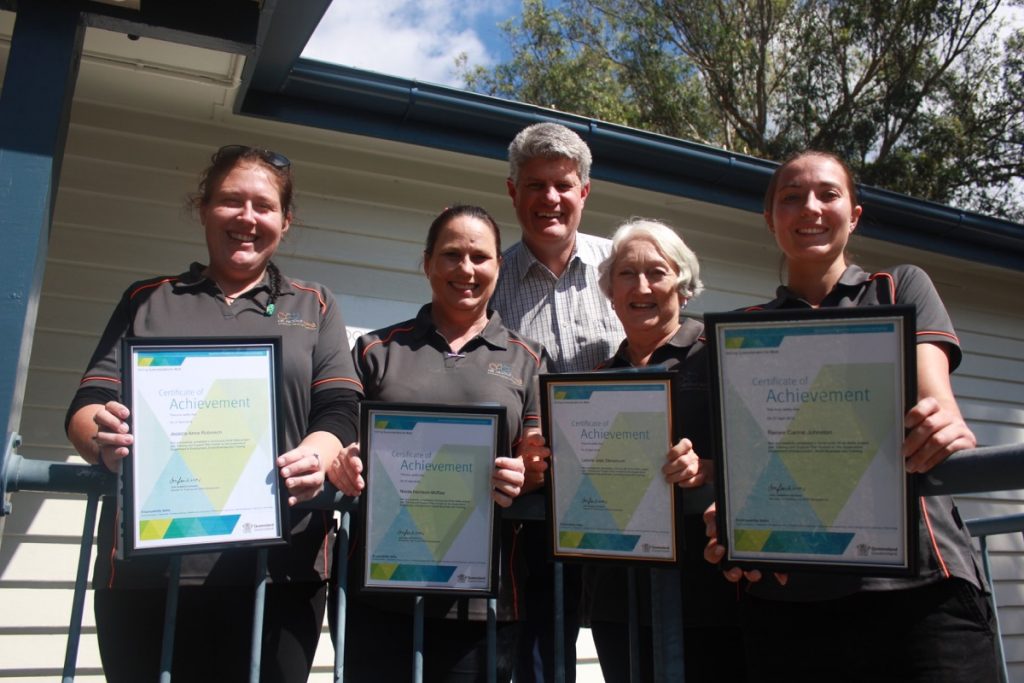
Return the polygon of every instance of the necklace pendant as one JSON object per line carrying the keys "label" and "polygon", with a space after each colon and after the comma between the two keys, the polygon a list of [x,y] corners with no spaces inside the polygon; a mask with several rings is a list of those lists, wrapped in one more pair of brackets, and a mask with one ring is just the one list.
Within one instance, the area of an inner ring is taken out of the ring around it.
{"label": "necklace pendant", "polygon": [[276,309],[275,303],[270,303],[265,310],[265,316],[269,317],[273,315]]}

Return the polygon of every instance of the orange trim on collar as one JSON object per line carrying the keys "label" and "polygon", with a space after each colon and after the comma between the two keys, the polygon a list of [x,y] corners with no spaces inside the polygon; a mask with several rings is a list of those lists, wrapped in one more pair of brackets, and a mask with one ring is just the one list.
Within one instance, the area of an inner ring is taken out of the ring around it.
{"label": "orange trim on collar", "polygon": [[130,293],[129,298],[132,299],[138,294],[144,290],[160,286],[167,283],[178,281],[181,278],[175,277],[169,277],[155,282],[146,284],[139,287]]}
{"label": "orange trim on collar", "polygon": [[868,280],[872,281],[878,278],[884,278],[888,280],[890,295],[890,303],[895,304],[896,302],[896,285],[892,274],[884,272],[870,274]]}
{"label": "orange trim on collar", "polygon": [[321,313],[325,313],[327,305],[325,300],[318,290],[311,288],[302,286],[293,281],[289,281],[292,287],[299,290],[309,292],[315,295],[320,303]]}
{"label": "orange trim on collar", "polygon": [[408,327],[396,328],[391,331],[386,338],[376,340],[368,344],[360,356],[364,358],[371,348],[375,347],[377,345],[385,345],[391,342],[392,340],[398,333],[409,332],[415,329],[415,325],[413,325]]}
{"label": "orange trim on collar", "polygon": [[540,367],[541,361],[539,355],[535,353],[524,343],[520,341],[515,339],[510,338],[507,340],[511,343],[517,344],[523,347],[534,359],[537,366]]}

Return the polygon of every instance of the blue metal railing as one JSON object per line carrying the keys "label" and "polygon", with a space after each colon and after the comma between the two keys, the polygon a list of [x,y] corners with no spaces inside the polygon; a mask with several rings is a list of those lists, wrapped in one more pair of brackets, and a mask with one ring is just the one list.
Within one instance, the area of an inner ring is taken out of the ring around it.
{"label": "blue metal railing", "polygon": [[[983,568],[986,580],[992,591],[993,606],[995,606],[995,590],[991,570],[988,545],[988,537],[994,535],[1000,535],[1012,533],[1020,533],[1024,536],[1024,513],[1002,516],[969,520],[966,523],[971,535],[979,539]],[[998,650],[998,658],[1001,665],[1001,683],[1009,683],[1008,669],[1003,648],[1001,625],[998,610],[994,610],[996,631],[996,646]]]}
{"label": "blue metal railing", "polygon": [[[28,459],[16,453],[20,440],[14,435],[0,464],[0,501],[9,493],[24,491],[82,494],[88,496],[77,570],[62,680],[68,683],[74,679],[97,507],[100,496],[115,493],[115,476],[99,467]],[[1024,443],[1007,446],[981,448],[959,452],[921,478],[921,490],[924,495],[959,494],[1024,489]],[[683,681],[682,613],[677,600],[664,600],[679,589],[678,573],[671,570],[652,571],[652,588],[661,597],[653,602],[652,626],[656,637],[654,670],[657,680]],[[303,506],[341,511],[342,520],[335,547],[336,600],[333,606],[337,627],[334,677],[337,682],[344,678],[344,646],[349,515],[356,502],[332,490]],[[985,573],[991,583],[987,541],[989,535],[1024,532],[1024,514],[968,521],[970,532],[980,540]],[[169,682],[178,581],[172,580],[169,588],[162,656],[161,683]],[[257,586],[254,608],[250,680],[257,683],[259,677],[265,580]],[[543,503],[537,495],[517,500],[502,516],[507,519],[544,519]],[[414,680],[423,680],[423,617],[421,600],[416,613],[413,665]],[[490,680],[494,680],[496,656],[496,611],[493,599],[488,608],[488,656]],[[555,640],[556,680],[564,680],[562,637]],[[707,502],[696,495],[686,499],[686,512],[701,512]],[[631,676],[637,681],[636,648],[631,645]],[[635,609],[631,615],[630,634],[636,630]],[[556,571],[556,604],[562,597]],[[1008,680],[1005,659],[1002,659],[1004,681]],[[265,551],[259,552],[261,562],[266,562]],[[564,632],[561,628],[555,628],[556,637]],[[556,621],[563,613],[556,608]],[[997,615],[997,635],[1001,638]],[[2,513],[10,513],[6,505]],[[674,603],[677,607],[664,609]]]}

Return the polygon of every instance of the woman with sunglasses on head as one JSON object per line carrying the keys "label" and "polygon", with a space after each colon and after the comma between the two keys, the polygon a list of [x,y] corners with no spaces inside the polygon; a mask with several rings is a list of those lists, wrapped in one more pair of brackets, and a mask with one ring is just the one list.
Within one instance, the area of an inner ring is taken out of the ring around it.
{"label": "woman with sunglasses on head", "polygon": [[[326,472],[341,449],[357,439],[357,407],[361,392],[348,348],[346,329],[332,294],[321,285],[285,277],[271,260],[291,224],[293,186],[289,160],[269,150],[233,145],[218,149],[202,176],[194,203],[205,233],[209,263],[195,263],[184,273],[136,282],[127,289],[107,325],[69,409],[65,426],[69,439],[84,459],[116,473],[132,451],[133,439],[121,393],[120,343],[125,337],[282,337],[279,436],[284,450],[276,460],[289,506],[311,498],[322,490]],[[257,561],[254,548],[183,555],[172,671],[176,680],[249,680],[251,628]],[[294,681],[307,679],[323,622],[332,520],[327,512],[292,510],[290,544],[269,549],[261,681]],[[115,557],[114,543],[118,530],[114,500],[103,500],[94,577],[96,623],[102,663],[107,680],[135,682],[158,679],[168,559],[150,556],[123,561]]]}
{"label": "woman with sunglasses on head", "polygon": [[[919,498],[918,573],[906,579],[796,572],[773,578],[733,567],[725,573],[734,582],[745,576],[752,581],[741,603],[741,624],[751,681],[882,681],[898,683],[997,681],[993,614],[979,560],[953,501],[948,495]],[[827,152],[806,151],[789,158],[772,175],[764,200],[764,219],[785,258],[787,281],[774,300],[750,310],[767,310],[912,304],[917,308],[916,404],[905,414],[903,454],[907,473],[926,473],[954,452],[977,445],[974,436],[961,415],[948,377],[962,359],[959,343],[948,314],[926,272],[908,264],[870,274],[848,260],[845,247],[861,216],[852,175],[843,161]],[[705,513],[710,541],[704,553],[708,561],[719,562],[725,550],[717,544],[713,515]]]}

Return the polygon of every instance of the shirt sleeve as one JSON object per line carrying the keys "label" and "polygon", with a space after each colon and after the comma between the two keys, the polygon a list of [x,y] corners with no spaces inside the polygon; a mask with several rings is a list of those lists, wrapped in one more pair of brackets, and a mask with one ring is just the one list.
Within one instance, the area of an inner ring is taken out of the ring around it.
{"label": "shirt sleeve", "polygon": [[347,331],[338,306],[332,294],[324,287],[323,294],[326,306],[314,352],[310,419],[308,431],[329,431],[339,438],[343,444],[350,444],[358,438],[358,404],[363,395],[363,387],[357,376],[349,349]]}
{"label": "shirt sleeve", "polygon": [[369,399],[376,399],[379,395],[379,360],[371,346],[375,346],[383,350],[383,345],[373,343],[379,339],[373,334],[362,335],[357,341],[352,353],[357,378],[363,386],[363,395]]}
{"label": "shirt sleeve", "polygon": [[540,395],[539,378],[540,374],[548,373],[551,362],[549,355],[543,346],[539,346],[540,354],[540,360],[528,382],[524,398],[523,415],[523,427],[540,427]]}
{"label": "shirt sleeve", "polygon": [[333,296],[325,289],[323,291],[326,307],[314,352],[313,363],[312,392],[316,393],[329,388],[343,388],[353,390],[361,397],[363,393],[363,387],[357,376],[349,349],[347,331],[337,304]]}
{"label": "shirt sleeve", "polygon": [[917,343],[933,343],[941,345],[948,351],[950,363],[950,373],[958,367],[962,359],[962,352],[959,340],[947,311],[928,275],[917,266],[905,265],[893,270],[896,289],[896,304],[914,304],[916,308]]}
{"label": "shirt sleeve", "polygon": [[308,432],[325,431],[335,435],[344,446],[358,441],[358,418],[359,394],[351,389],[338,387],[324,389],[317,392],[312,396]]}
{"label": "shirt sleeve", "polygon": [[92,355],[82,379],[65,416],[65,432],[72,417],[78,410],[87,405],[103,404],[111,400],[120,400],[122,383],[119,359],[121,344],[131,326],[130,293],[135,286],[126,290],[111,316]]}

